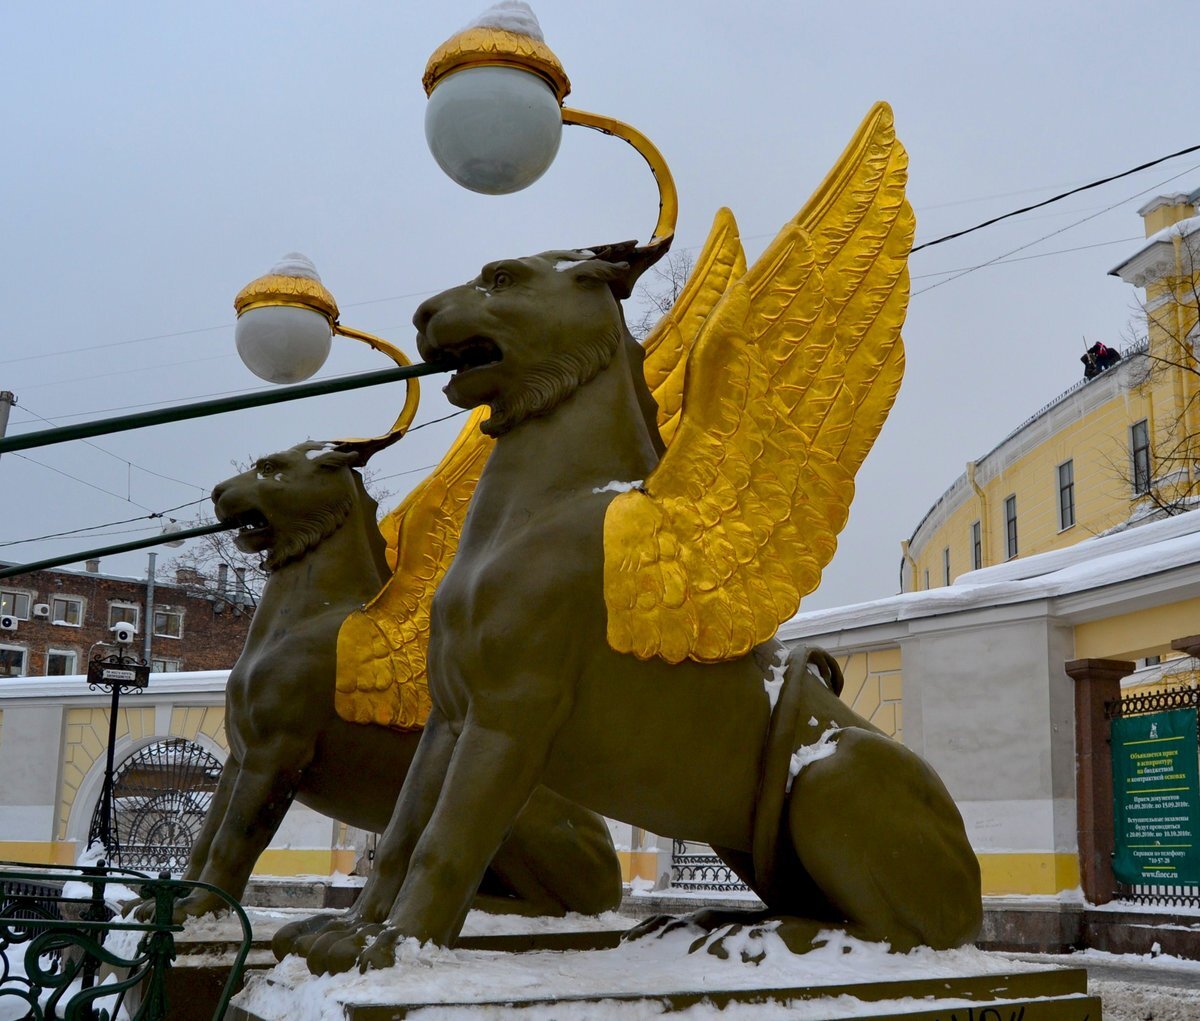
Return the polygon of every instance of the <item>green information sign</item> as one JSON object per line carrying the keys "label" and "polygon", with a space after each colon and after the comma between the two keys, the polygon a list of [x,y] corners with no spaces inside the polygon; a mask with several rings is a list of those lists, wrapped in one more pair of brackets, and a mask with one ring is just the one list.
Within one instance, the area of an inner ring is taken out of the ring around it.
{"label": "green information sign", "polygon": [[1159,885],[1200,885],[1200,776],[1196,709],[1190,708],[1113,719],[1111,733],[1114,791],[1115,854],[1112,867],[1118,881],[1128,884]]}

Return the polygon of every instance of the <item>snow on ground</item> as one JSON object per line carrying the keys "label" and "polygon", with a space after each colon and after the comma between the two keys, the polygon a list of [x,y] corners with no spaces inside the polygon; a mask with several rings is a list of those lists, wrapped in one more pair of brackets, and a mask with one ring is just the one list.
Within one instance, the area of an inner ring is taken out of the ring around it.
{"label": "snow on ground", "polygon": [[1200,990],[1187,990],[1175,988],[1158,988],[1148,985],[1102,979],[1089,979],[1089,993],[1101,996],[1104,1021],[1196,1021],[1200,1016]]}

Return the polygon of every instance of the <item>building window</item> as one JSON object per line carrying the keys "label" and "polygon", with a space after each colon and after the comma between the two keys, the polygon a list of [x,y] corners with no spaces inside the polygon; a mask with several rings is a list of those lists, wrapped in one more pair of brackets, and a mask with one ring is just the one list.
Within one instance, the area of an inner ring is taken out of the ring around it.
{"label": "building window", "polygon": [[160,637],[182,638],[183,611],[167,608],[155,609],[154,618],[154,635]]}
{"label": "building window", "polygon": [[944,547],[942,556],[943,576],[943,584],[948,586],[951,582],[950,553],[950,547]]}
{"label": "building window", "polygon": [[11,677],[24,676],[26,667],[26,649],[10,646],[0,646],[0,677]]}
{"label": "building window", "polygon": [[925,569],[923,573],[924,581],[924,589],[929,591],[930,587],[930,574],[928,569]]}
{"label": "building window", "polygon": [[80,627],[83,622],[83,600],[76,597],[59,596],[51,598],[50,609],[50,619],[53,624]]}
{"label": "building window", "polygon": [[116,603],[109,604],[108,625],[109,629],[120,623],[129,623],[135,630],[138,630],[140,621],[140,606],[136,604]]}
{"label": "building window", "polygon": [[77,673],[77,653],[69,650],[58,650],[50,649],[47,654],[46,663],[46,676],[62,676],[73,675]]}
{"label": "building window", "polygon": [[1147,420],[1143,420],[1132,425],[1130,433],[1132,465],[1133,488],[1135,495],[1149,493],[1151,482],[1150,452]]}
{"label": "building window", "polygon": [[182,668],[182,662],[177,659],[151,658],[151,668],[152,672],[164,673],[167,672],[179,672]]}
{"label": "building window", "polygon": [[31,596],[27,593],[10,590],[0,590],[0,615],[9,615],[22,620],[28,620],[30,615]]}
{"label": "building window", "polygon": [[971,529],[972,556],[973,570],[980,570],[982,567],[982,551],[981,522],[978,520],[972,524]]}
{"label": "building window", "polygon": [[1004,505],[1006,532],[1006,540],[1007,556],[1010,560],[1018,555],[1017,524],[1016,499],[1015,494],[1006,497]]}
{"label": "building window", "polygon": [[1059,512],[1059,525],[1061,531],[1072,527],[1075,523],[1075,509],[1073,467],[1073,460],[1069,460],[1058,466]]}

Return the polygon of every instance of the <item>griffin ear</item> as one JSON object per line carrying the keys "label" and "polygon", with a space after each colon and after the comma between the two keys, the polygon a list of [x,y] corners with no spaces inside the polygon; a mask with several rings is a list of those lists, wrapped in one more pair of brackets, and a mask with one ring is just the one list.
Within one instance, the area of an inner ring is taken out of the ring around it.
{"label": "griffin ear", "polygon": [[343,442],[314,458],[318,467],[324,470],[338,470],[344,468],[354,468],[361,467],[365,462],[366,458],[362,456],[362,452],[354,447],[352,443]]}
{"label": "griffin ear", "polygon": [[617,300],[623,300],[628,298],[641,275],[668,253],[673,235],[644,246],[638,246],[636,242],[630,241],[607,245],[595,246],[589,249],[596,260],[611,264],[619,272],[607,278],[609,286]]}

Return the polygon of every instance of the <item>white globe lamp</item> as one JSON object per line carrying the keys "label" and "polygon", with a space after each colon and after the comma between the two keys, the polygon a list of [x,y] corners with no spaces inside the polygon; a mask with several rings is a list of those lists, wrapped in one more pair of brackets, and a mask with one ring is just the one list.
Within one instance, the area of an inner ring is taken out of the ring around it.
{"label": "white globe lamp", "polygon": [[431,152],[442,170],[461,186],[476,192],[495,195],[512,193],[528,187],[546,172],[558,152],[562,131],[562,114],[559,102],[544,79],[524,70],[502,66],[482,66],[457,71],[440,82],[429,98],[425,119],[426,138]]}
{"label": "white globe lamp", "polygon": [[235,337],[238,354],[249,369],[261,378],[275,383],[290,384],[308,379],[322,367],[329,353],[338,310],[332,295],[323,285],[311,261],[295,252],[285,257],[265,275],[247,285],[234,300],[238,316]]}

